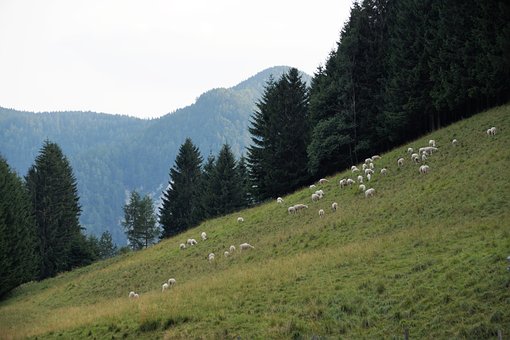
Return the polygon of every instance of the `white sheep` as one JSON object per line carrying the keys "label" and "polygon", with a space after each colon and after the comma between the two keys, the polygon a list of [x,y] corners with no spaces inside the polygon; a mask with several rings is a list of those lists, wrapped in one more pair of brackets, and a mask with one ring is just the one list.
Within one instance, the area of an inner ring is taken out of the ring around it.
{"label": "white sheep", "polygon": [[429,155],[431,155],[433,152],[438,150],[438,148],[430,146],[428,147],[423,147],[419,149],[419,154],[423,154],[421,153],[425,152]]}
{"label": "white sheep", "polygon": [[366,198],[371,197],[373,197],[375,193],[375,189],[373,188],[369,188],[371,189],[367,189],[365,192],[365,196]]}
{"label": "white sheep", "polygon": [[352,179],[350,178],[349,177],[346,181],[346,183],[349,187],[350,186],[356,182]]}
{"label": "white sheep", "polygon": [[372,159],[370,158],[366,158],[365,160],[365,164],[367,164],[367,165],[372,162]]}
{"label": "white sheep", "polygon": [[139,294],[137,293],[135,293],[133,297],[134,299],[138,299],[139,298]]}
{"label": "white sheep", "polygon": [[323,217],[325,213],[323,209],[320,209],[318,213],[319,213],[319,217]]}
{"label": "white sheep", "polygon": [[367,170],[367,164],[363,163],[362,166],[362,167],[363,172],[366,168]]}
{"label": "white sheep", "polygon": [[368,181],[371,181],[372,174],[370,173],[369,172],[366,176]]}
{"label": "white sheep", "polygon": [[453,139],[451,143],[452,143],[453,146],[456,146],[458,144],[458,140],[457,139]]}
{"label": "white sheep", "polygon": [[244,218],[242,217],[238,217],[237,220],[238,223],[240,223],[244,222]]}
{"label": "white sheep", "polygon": [[338,203],[337,202],[333,202],[331,207],[333,211],[336,211],[338,207]]}
{"label": "white sheep", "polygon": [[380,174],[384,176],[387,175],[387,169],[386,168],[382,168],[380,171]]}
{"label": "white sheep", "polygon": [[358,183],[363,183],[363,176],[361,175],[360,174],[357,178]]}
{"label": "white sheep", "polygon": [[289,214],[293,214],[296,213],[296,210],[294,206],[290,206],[292,207],[288,207],[288,212]]}
{"label": "white sheep", "polygon": [[236,247],[233,245],[231,245],[229,249],[229,252],[232,253],[236,250]]}
{"label": "white sheep", "polygon": [[322,190],[317,190],[315,193],[322,199],[325,194],[323,190],[321,189]]}
{"label": "white sheep", "polygon": [[284,202],[282,198],[283,197],[278,197],[277,199],[277,203],[280,204]]}
{"label": "white sheep", "polygon": [[366,186],[364,184],[360,184],[362,185],[359,185],[359,190],[364,192],[366,190]]}
{"label": "white sheep", "polygon": [[320,195],[316,193],[313,193],[311,196],[311,198],[313,202],[317,202],[320,198]]}
{"label": "white sheep", "polygon": [[132,290],[129,294],[129,298],[134,298],[136,293],[133,291]]}
{"label": "white sheep", "polygon": [[427,158],[427,156],[425,152],[423,154],[422,152],[421,161],[424,162],[425,162]]}
{"label": "white sheep", "polygon": [[176,284],[176,279],[174,278],[169,278],[167,282],[169,286],[172,286]]}
{"label": "white sheep", "polygon": [[372,169],[365,169],[365,175],[372,174],[374,174],[374,170]]}
{"label": "white sheep", "polygon": [[401,167],[404,165],[404,158],[400,158],[397,160],[397,164],[400,168]]}
{"label": "white sheep", "polygon": [[342,188],[346,186],[347,185],[347,181],[346,179],[342,179],[339,181],[340,187],[341,188]]}
{"label": "white sheep", "polygon": [[244,250],[252,249],[256,248],[248,243],[243,243],[242,245],[241,243],[239,247],[241,251]]}
{"label": "white sheep", "polygon": [[373,170],[375,168],[374,163],[369,163],[369,168]]}
{"label": "white sheep", "polygon": [[487,130],[487,134],[488,136],[492,136],[496,135],[497,130],[496,127],[492,127]]}
{"label": "white sheep", "polygon": [[214,253],[210,253],[208,256],[208,261],[210,262],[214,260],[215,259],[215,255]]}
{"label": "white sheep", "polygon": [[432,139],[430,140],[429,141],[429,146],[434,147],[436,147],[436,141]]}
{"label": "white sheep", "polygon": [[225,257],[229,257],[230,255],[229,251],[225,251],[224,254]]}
{"label": "white sheep", "polygon": [[419,154],[417,153],[413,153],[411,156],[411,160],[416,163],[419,163]]}
{"label": "white sheep", "polygon": [[197,241],[194,239],[188,239],[187,242],[187,244],[192,246],[197,244]]}
{"label": "white sheep", "polygon": [[317,186],[313,184],[308,187],[311,189],[312,189],[316,187]]}
{"label": "white sheep", "polygon": [[207,234],[204,232],[202,232],[201,235],[202,240],[204,240],[204,242],[207,238]]}
{"label": "white sheep", "polygon": [[179,246],[181,250],[182,250],[186,249],[186,245],[183,243],[182,242]]}
{"label": "white sheep", "polygon": [[319,184],[324,184],[328,182],[330,181],[324,178],[322,178],[319,180]]}
{"label": "white sheep", "polygon": [[414,150],[413,148],[409,147],[407,150],[408,154],[412,154]]}
{"label": "white sheep", "polygon": [[359,170],[360,169],[356,166],[351,166],[351,171],[354,172],[358,172]]}
{"label": "white sheep", "polygon": [[297,204],[293,206],[296,212],[303,209],[308,209],[308,205],[302,204]]}
{"label": "white sheep", "polygon": [[162,292],[163,292],[169,288],[169,287],[168,283],[164,283],[162,286]]}
{"label": "white sheep", "polygon": [[419,170],[420,174],[427,174],[429,170],[429,166],[427,165],[424,165],[420,166]]}
{"label": "white sheep", "polygon": [[379,160],[381,157],[379,155],[375,155],[374,156],[373,155],[371,159],[373,160],[371,161]]}

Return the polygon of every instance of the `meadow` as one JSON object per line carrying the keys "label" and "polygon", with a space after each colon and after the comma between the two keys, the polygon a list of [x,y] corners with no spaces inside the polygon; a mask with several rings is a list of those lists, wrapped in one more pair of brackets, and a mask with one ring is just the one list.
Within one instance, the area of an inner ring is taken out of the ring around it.
{"label": "meadow", "polygon": [[[367,186],[377,189],[374,197],[366,199],[356,186],[340,189],[339,179],[358,176],[346,170],[328,178],[330,182],[316,187],[325,191],[325,197],[318,202],[311,202],[310,196],[313,190],[307,187],[283,197],[285,203],[277,204],[276,199],[238,213],[207,221],[181,235],[163,241],[145,250],[126,254],[39,282],[31,282],[18,287],[0,303],[0,339],[35,338],[127,338],[131,339],[156,338],[186,339],[191,338],[295,339],[304,338],[402,338],[406,328],[411,338],[496,338],[499,330],[506,339],[510,334],[510,274],[506,258],[510,255],[510,105],[504,105],[463,120],[386,153],[376,163],[376,173]],[[430,168],[429,174],[418,174],[419,165],[411,162],[406,148],[427,146],[429,139],[435,139],[440,149],[426,160]],[[232,244],[238,246],[247,241],[256,249],[235,253],[226,259],[222,254]],[[287,207],[297,203],[306,203],[310,207],[293,216],[287,213]],[[161,285],[170,277],[176,278],[177,284],[166,292],[161,292]],[[198,239],[198,245],[180,251],[179,244],[190,238]],[[487,137],[486,130],[493,125],[499,129],[495,136]],[[140,294],[139,300],[127,299],[131,290]],[[402,169],[396,166],[398,157],[406,157]],[[206,258],[211,251],[217,255],[211,264]],[[335,213],[331,209],[331,202],[338,202],[339,208]],[[388,169],[388,176],[378,174],[382,166]],[[204,230],[209,238],[202,242],[199,236]],[[325,209],[325,217],[319,218],[318,209]],[[453,137],[459,141],[455,147],[451,143]],[[243,223],[236,222],[239,215],[245,219]]]}

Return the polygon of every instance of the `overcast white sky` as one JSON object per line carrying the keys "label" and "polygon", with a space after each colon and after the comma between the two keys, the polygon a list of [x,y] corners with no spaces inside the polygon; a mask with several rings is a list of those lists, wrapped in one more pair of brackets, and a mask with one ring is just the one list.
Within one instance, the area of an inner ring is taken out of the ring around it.
{"label": "overcast white sky", "polygon": [[324,62],[338,40],[340,31],[348,17],[352,0],[256,0],[165,0],[0,0],[0,106],[29,111],[86,110],[143,117],[157,117],[193,103],[200,94],[212,88],[233,86],[267,67],[282,65],[294,66],[312,75],[320,64]]}

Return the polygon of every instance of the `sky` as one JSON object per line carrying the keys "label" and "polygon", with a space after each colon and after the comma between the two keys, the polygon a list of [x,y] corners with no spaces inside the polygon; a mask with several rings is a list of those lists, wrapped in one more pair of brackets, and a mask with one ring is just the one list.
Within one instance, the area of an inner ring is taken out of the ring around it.
{"label": "sky", "polygon": [[0,106],[33,112],[75,110],[128,115],[143,118],[155,118],[192,104],[200,94],[213,88],[233,86],[268,67],[283,65],[295,67],[311,75],[325,62],[330,51],[335,48],[342,28],[349,15],[352,0],[256,0],[144,0],[0,0]]}

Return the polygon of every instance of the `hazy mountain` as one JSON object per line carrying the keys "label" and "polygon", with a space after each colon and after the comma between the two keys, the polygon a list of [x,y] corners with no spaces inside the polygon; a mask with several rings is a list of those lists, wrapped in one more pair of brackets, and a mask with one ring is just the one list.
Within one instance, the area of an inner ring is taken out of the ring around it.
{"label": "hazy mountain", "polygon": [[[105,230],[109,230],[118,244],[125,244],[125,237],[119,223],[122,218],[122,207],[129,191],[135,189],[153,194],[154,200],[158,200],[169,179],[168,175],[179,147],[190,136],[205,158],[211,153],[215,155],[226,141],[230,144],[234,153],[239,156],[251,142],[247,127],[256,103],[262,92],[265,84],[271,75],[276,79],[289,69],[285,66],[268,68],[231,88],[212,89],[203,94],[191,105],[157,119],[145,120],[126,116],[87,112],[55,112],[33,113],[0,108],[0,153],[20,175],[25,175],[29,167],[34,161],[44,140],[48,139],[59,144],[70,161],[77,179],[81,205],[83,209],[81,222],[89,233],[99,234]],[[309,83],[311,77],[303,73],[303,79]]]}

